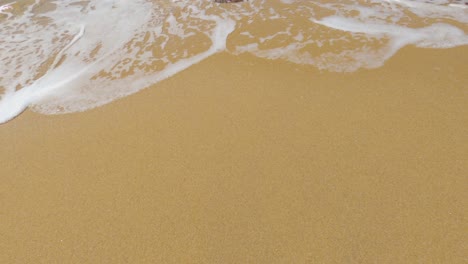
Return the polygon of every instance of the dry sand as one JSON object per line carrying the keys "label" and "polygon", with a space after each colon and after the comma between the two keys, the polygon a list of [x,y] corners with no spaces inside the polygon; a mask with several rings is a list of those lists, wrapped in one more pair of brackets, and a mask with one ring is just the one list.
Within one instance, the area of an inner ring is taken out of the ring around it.
{"label": "dry sand", "polygon": [[468,47],[447,50],[404,48],[382,68],[349,74],[321,73],[312,68],[242,56],[218,54],[151,88],[103,107],[83,113],[55,116],[43,116],[28,111],[0,128],[0,263],[466,263],[467,228],[468,122],[468,76],[466,72]]}

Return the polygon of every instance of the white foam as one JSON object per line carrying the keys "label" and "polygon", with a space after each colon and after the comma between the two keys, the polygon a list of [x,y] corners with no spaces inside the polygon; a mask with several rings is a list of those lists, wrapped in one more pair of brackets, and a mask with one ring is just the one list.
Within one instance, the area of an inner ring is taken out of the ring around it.
{"label": "white foam", "polygon": [[[430,4],[419,1],[393,0],[382,1],[342,1],[338,2],[320,1],[301,2],[296,7],[294,18],[302,18],[314,23],[287,24],[282,28],[277,28],[277,33],[255,38],[251,37],[232,51],[236,54],[245,53],[251,53],[259,57],[270,59],[281,59],[300,64],[312,65],[324,70],[343,72],[351,72],[363,68],[375,68],[381,66],[400,49],[407,45],[414,45],[419,47],[442,48],[449,48],[467,44],[467,35],[462,29],[458,28],[457,23],[464,23],[468,17],[467,10],[453,7],[449,1],[434,1]],[[283,46],[271,48],[264,44],[265,40],[278,43],[284,36],[284,31],[290,36]],[[336,14],[331,16],[321,18],[319,13],[330,13],[331,10]],[[418,24],[425,24],[425,26],[411,27],[411,23]],[[244,35],[252,36],[254,34],[247,30]],[[325,46],[329,47],[323,52],[317,52]],[[346,43],[361,43],[358,47]],[[295,3],[282,0],[285,5]],[[286,10],[278,10],[278,12],[286,12]],[[254,32],[259,32],[257,27]],[[366,43],[372,43],[372,47]]]}
{"label": "white foam", "polygon": [[468,13],[466,9],[468,7],[465,3],[465,5],[457,3],[451,3],[451,1],[444,1],[446,0],[438,1],[433,1],[429,3],[424,1],[395,0],[388,0],[389,2],[393,2],[409,8],[410,11],[417,15],[421,17],[444,18],[453,19],[463,23],[468,23]]}
{"label": "white foam", "polygon": [[[36,0],[31,4],[12,2],[11,9],[3,9],[0,18],[2,29],[0,33],[0,90],[3,94],[0,100],[0,123],[8,121],[29,107],[40,113],[53,114],[83,111],[131,94],[171,76],[218,52],[226,51],[234,54],[249,53],[262,58],[312,65],[324,70],[345,72],[359,69],[380,67],[401,48],[406,45],[430,48],[447,48],[468,44],[467,34],[458,25],[467,22],[468,10],[453,2],[441,0],[428,4],[421,1],[395,0],[341,1],[332,3],[328,1],[262,0],[252,0],[237,4],[219,4],[206,0],[162,0],[158,1],[142,0],[89,0],[45,1]],[[262,26],[266,21],[275,23],[275,28]],[[410,27],[412,22],[422,26]],[[193,43],[197,43],[195,52]]]}

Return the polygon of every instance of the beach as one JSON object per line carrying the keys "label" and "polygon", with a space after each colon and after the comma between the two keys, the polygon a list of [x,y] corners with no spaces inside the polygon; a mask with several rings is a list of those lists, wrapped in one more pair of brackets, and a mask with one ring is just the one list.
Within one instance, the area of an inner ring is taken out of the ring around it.
{"label": "beach", "polygon": [[0,262],[5,263],[464,263],[466,259],[466,176],[468,172],[468,93],[466,67],[468,48],[463,46],[450,49],[403,48],[380,68],[364,69],[349,73],[323,71],[310,66],[258,58],[248,54],[235,55],[220,52],[138,93],[85,112],[60,115],[41,115],[28,110],[0,128],[0,215]]}
{"label": "beach", "polygon": [[468,113],[468,26],[468,1],[372,0],[335,1],[254,0],[222,4],[204,0],[180,0],[0,1],[0,263],[390,263],[465,263],[467,237]]}

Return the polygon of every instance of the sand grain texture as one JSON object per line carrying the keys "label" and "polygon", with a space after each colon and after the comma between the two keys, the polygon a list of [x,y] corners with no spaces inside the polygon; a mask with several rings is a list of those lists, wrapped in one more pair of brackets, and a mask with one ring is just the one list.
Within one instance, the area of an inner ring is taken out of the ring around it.
{"label": "sand grain texture", "polygon": [[241,56],[218,54],[151,88],[103,107],[83,113],[54,116],[44,116],[28,112],[0,127],[0,213],[0,263],[464,263],[466,259],[466,187],[468,171],[468,82],[466,73],[467,47],[447,50],[437,50],[405,48],[380,69],[359,71],[351,74],[321,73],[311,68]]}

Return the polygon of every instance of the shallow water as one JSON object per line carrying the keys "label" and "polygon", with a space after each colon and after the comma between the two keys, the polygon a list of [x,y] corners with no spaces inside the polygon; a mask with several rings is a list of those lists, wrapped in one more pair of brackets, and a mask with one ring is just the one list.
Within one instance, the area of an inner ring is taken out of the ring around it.
{"label": "shallow water", "polygon": [[205,0],[182,1],[178,0],[151,1],[147,0],[65,0],[61,1],[27,0],[13,2],[0,0],[0,6],[10,4],[11,8],[2,10],[0,14],[0,60],[2,64],[0,78],[0,123],[10,120],[28,107],[37,112],[48,114],[66,113],[87,110],[136,92],[185,69],[218,52],[228,52],[232,54],[248,53],[258,57],[274,60],[285,60],[293,63],[310,65],[324,71],[343,72],[352,72],[360,69],[380,67],[402,47],[412,45],[423,48],[449,48],[468,44],[468,1],[410,1],[406,0],[368,1],[338,1],[332,4],[328,1],[282,0],[252,0],[235,4],[218,4]]}

